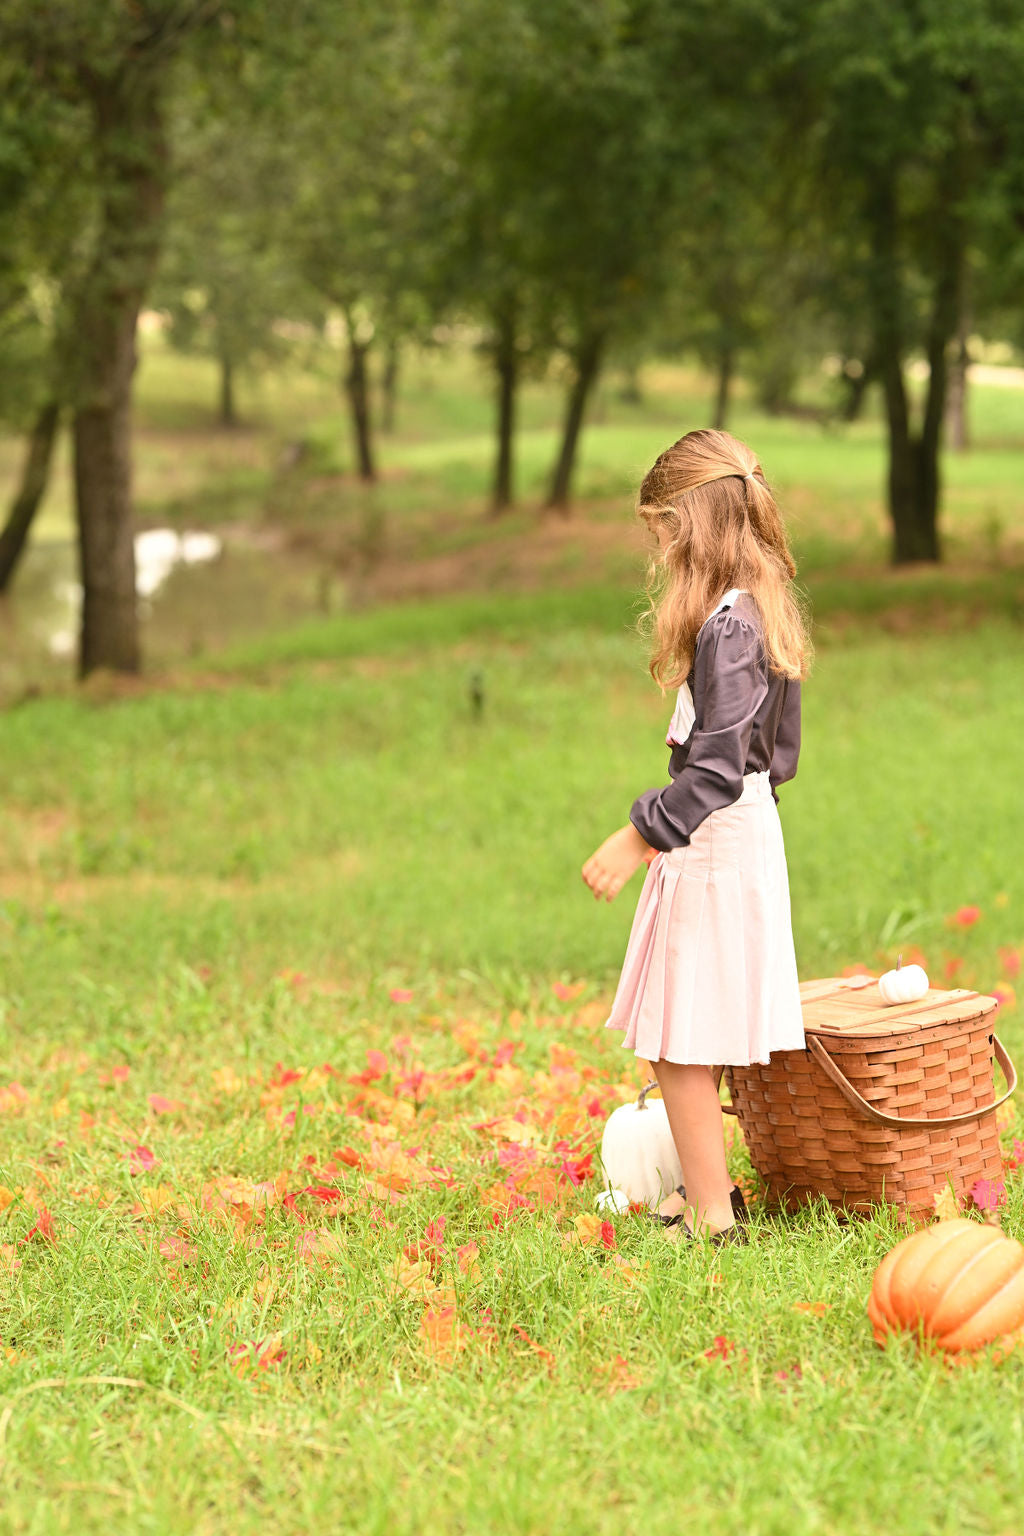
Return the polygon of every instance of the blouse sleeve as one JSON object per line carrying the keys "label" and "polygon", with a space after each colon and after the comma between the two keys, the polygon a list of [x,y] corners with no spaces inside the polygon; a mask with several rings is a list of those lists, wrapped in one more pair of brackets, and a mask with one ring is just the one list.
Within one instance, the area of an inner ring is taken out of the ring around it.
{"label": "blouse sleeve", "polygon": [[759,633],[756,627],[727,608],[708,623],[698,643],[694,666],[694,695],[697,713],[687,759],[677,778],[663,789],[651,789],[636,799],[630,813],[630,820],[650,846],[665,852],[687,844],[696,827],[714,810],[735,802],[742,792],[745,768],[754,719],[768,691],[769,681]]}

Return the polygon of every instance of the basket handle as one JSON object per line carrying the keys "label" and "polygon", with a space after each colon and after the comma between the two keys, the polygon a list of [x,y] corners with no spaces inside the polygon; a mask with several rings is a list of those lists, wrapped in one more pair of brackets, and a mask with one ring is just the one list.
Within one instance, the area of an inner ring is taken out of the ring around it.
{"label": "basket handle", "polygon": [[941,1129],[970,1121],[995,1109],[1009,1098],[1017,1087],[1017,1074],[1014,1064],[997,1036],[993,1035],[994,1054],[1007,1082],[1007,1087],[1002,1096],[991,1103],[956,1115],[941,1117],[911,1118],[888,1114],[872,1105],[858,1092],[818,1038],[813,1035],[807,1035],[807,1046],[818,1063],[850,1104],[881,1125],[899,1128]]}

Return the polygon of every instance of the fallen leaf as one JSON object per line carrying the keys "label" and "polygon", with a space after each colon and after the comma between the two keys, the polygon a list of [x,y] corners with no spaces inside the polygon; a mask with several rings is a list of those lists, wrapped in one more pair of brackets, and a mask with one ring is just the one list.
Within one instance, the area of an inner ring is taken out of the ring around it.
{"label": "fallen leaf", "polygon": [[169,1185],[159,1184],[155,1186],[139,1188],[138,1200],[146,1216],[153,1220],[174,1204],[176,1196],[174,1191]]}
{"label": "fallen leaf", "polygon": [[960,1215],[960,1205],[956,1195],[951,1186],[947,1184],[943,1189],[934,1193],[933,1198],[936,1217],[940,1220],[946,1220],[957,1219]]}
{"label": "fallen leaf", "polygon": [[158,1251],[164,1258],[184,1264],[194,1264],[198,1257],[198,1250],[194,1245],[181,1235],[175,1235],[160,1242]]}
{"label": "fallen leaf", "polygon": [[801,1302],[793,1303],[793,1310],[801,1313],[819,1318],[823,1317],[831,1305],[820,1301],[814,1302]]}
{"label": "fallen leaf", "polygon": [[531,1338],[524,1328],[515,1324],[512,1331],[524,1341],[529,1347],[543,1362],[547,1367],[549,1375],[553,1374],[557,1362],[554,1354]]}
{"label": "fallen leaf", "polygon": [[[611,1225],[603,1221],[599,1215],[592,1213],[582,1213],[574,1218],[575,1235],[579,1243],[584,1246],[593,1246],[604,1242],[604,1228]],[[614,1237],[614,1228],[612,1232]]]}
{"label": "fallen leaf", "polygon": [[166,1114],[180,1111],[184,1107],[179,1101],[171,1100],[160,1094],[148,1094],[147,1102],[154,1114]]}
{"label": "fallen leaf", "polygon": [[626,1359],[620,1354],[616,1354],[611,1360],[595,1365],[595,1375],[603,1381],[605,1392],[609,1395],[626,1390],[633,1390],[643,1385],[642,1379],[631,1367]]}
{"label": "fallen leaf", "polygon": [[283,1346],[281,1333],[276,1333],[263,1340],[235,1344],[229,1347],[228,1352],[234,1374],[244,1379],[262,1373],[283,1362],[287,1354]]}
{"label": "fallen leaf", "polygon": [[129,1161],[131,1174],[136,1174],[154,1169],[158,1160],[149,1148],[138,1144],[122,1154],[123,1158]]}
{"label": "fallen leaf", "polygon": [[715,1337],[710,1348],[704,1352],[704,1357],[710,1360],[718,1359],[729,1365],[745,1361],[747,1357],[746,1349],[738,1348],[728,1337],[719,1335]]}
{"label": "fallen leaf", "polygon": [[479,1248],[477,1242],[471,1242],[459,1247],[456,1252],[456,1260],[459,1270],[469,1279],[478,1280],[482,1274],[479,1262]]}
{"label": "fallen leaf", "polygon": [[982,1178],[977,1180],[972,1184],[970,1192],[971,1198],[977,1209],[987,1211],[993,1211],[1006,1202],[1006,1196],[1005,1184],[1003,1180],[991,1180]]}

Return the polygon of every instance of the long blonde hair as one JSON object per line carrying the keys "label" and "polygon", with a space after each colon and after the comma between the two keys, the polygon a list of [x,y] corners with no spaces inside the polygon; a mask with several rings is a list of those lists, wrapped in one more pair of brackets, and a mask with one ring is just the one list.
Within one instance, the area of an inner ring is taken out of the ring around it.
{"label": "long blonde hair", "polygon": [[791,587],[797,568],[788,548],[783,521],[756,457],[747,446],[722,430],[702,429],[689,432],[661,454],[642,481],[636,511],[652,530],[667,528],[669,538],[664,551],[652,556],[647,573],[648,608],[639,621],[651,644],[649,670],[663,692],[684,682],[691,668],[698,630],[725,593],[735,586],[750,591],[760,613],[764,648],[770,670],[795,680],[806,678],[813,656],[805,598]]}

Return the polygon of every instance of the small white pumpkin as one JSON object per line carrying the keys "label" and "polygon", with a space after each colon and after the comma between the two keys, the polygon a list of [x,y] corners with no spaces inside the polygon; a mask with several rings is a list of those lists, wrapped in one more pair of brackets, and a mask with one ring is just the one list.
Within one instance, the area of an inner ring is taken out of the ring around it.
{"label": "small white pumpkin", "polygon": [[682,1180],[682,1172],[663,1101],[659,1099],[647,1103],[647,1095],[658,1085],[653,1081],[642,1090],[636,1101],[622,1105],[609,1116],[603,1135],[600,1154],[607,1186],[624,1192],[632,1203],[643,1203],[653,1210]]}
{"label": "small white pumpkin", "polygon": [[896,968],[885,973],[878,979],[878,986],[883,1002],[888,1005],[904,1004],[918,1001],[926,995],[929,989],[929,979],[922,966],[914,964],[903,966],[898,963]]}

